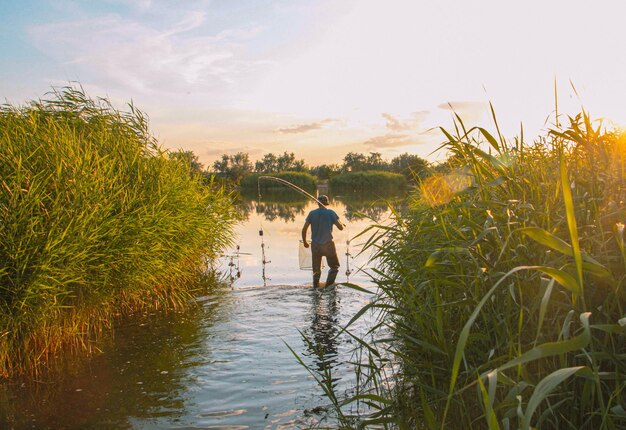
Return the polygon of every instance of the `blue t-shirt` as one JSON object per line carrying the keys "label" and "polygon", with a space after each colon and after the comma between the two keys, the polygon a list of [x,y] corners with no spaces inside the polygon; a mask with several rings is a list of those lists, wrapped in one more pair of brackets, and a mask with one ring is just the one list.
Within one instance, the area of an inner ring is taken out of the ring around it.
{"label": "blue t-shirt", "polygon": [[333,210],[327,208],[323,208],[319,208],[311,211],[305,221],[311,225],[311,242],[315,244],[320,245],[330,242],[333,238],[332,233],[332,226],[338,221],[339,217]]}

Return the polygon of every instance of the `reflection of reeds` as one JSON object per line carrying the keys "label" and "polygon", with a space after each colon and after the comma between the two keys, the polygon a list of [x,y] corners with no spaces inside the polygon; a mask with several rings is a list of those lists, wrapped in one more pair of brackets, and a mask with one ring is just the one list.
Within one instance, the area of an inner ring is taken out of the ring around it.
{"label": "reflection of reeds", "polygon": [[[270,188],[262,190],[261,195],[261,201],[271,203],[279,203],[299,205],[306,204],[310,199],[306,196],[283,185],[283,186],[276,188]],[[259,200],[259,194],[257,189],[242,188],[239,191],[241,198],[248,200]]]}
{"label": "reflection of reeds", "polygon": [[[620,133],[602,131],[584,113],[572,119],[567,130],[557,130],[530,146],[519,139],[509,142],[480,128],[467,129],[458,117],[455,134],[444,131],[451,156],[450,174],[462,180],[448,181],[446,174],[422,183],[421,194],[415,193],[410,214],[397,214],[394,226],[382,226],[368,243],[381,263],[375,275],[381,291],[378,300],[366,306],[384,313],[379,328],[392,327],[389,349],[361,343],[370,360],[357,369],[365,378],[341,407],[366,401],[372,406],[371,415],[361,417],[362,426],[388,424],[404,428],[565,428],[578,429],[623,428],[625,421],[626,356],[624,279],[626,275],[623,227],[626,211],[623,194],[626,169],[626,137]],[[394,357],[400,366],[387,368],[387,357]]]}
{"label": "reflection of reeds", "polygon": [[201,305],[179,312],[159,312],[139,313],[123,318],[113,334],[105,334],[98,340],[98,346],[104,351],[103,355],[87,358],[77,354],[68,354],[46,367],[45,373],[38,375],[36,381],[27,376],[14,379],[11,384],[4,384],[0,393],[0,428],[91,428],[101,426],[108,428],[132,428],[130,420],[149,420],[163,415],[163,411],[180,411],[187,406],[183,394],[188,388],[186,378],[189,369],[207,363],[202,357],[193,353],[205,339],[204,332],[224,315],[219,309],[228,303],[229,296],[223,294],[224,289],[214,289],[210,298]]}
{"label": "reflection of reeds", "polygon": [[88,337],[110,325],[113,315],[148,307],[181,306],[189,297],[189,286],[206,262],[231,240],[230,228],[234,218],[229,199],[220,190],[202,186],[200,179],[190,175],[187,166],[166,156],[149,134],[145,117],[132,106],[129,113],[115,111],[106,100],[92,101],[79,90],[67,89],[53,95],[51,100],[36,102],[22,109],[4,105],[0,111],[0,168],[2,183],[0,198],[0,286],[0,374],[8,374],[28,366],[38,366],[65,345],[89,349]]}

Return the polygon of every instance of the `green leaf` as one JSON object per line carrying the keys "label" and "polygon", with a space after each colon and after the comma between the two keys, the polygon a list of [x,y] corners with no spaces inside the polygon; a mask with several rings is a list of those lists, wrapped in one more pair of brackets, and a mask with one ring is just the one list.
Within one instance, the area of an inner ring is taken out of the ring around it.
{"label": "green leaf", "polygon": [[[560,175],[561,173],[561,181],[568,225],[574,258],[576,266],[576,271],[580,288],[580,294],[582,294],[583,282],[583,276],[582,259],[577,228],[572,194],[568,179],[567,169],[563,158],[561,158]],[[576,295],[573,298],[574,304],[576,301]]]}
{"label": "green leaf", "polygon": [[489,430],[500,430],[495,413],[493,409],[497,384],[497,371],[492,371],[486,376],[489,383],[489,391],[487,391],[481,377],[478,378],[479,387],[482,395],[485,412],[485,418],[486,418]]}
{"label": "green leaf", "polygon": [[591,313],[587,312],[580,315],[580,320],[583,326],[583,333],[573,338],[567,340],[554,342],[548,342],[535,347],[518,357],[499,367],[498,370],[499,372],[531,361],[556,355],[564,354],[573,351],[583,349],[590,343],[591,336],[589,320]]}
{"label": "green leaf", "polygon": [[559,369],[553,372],[544,378],[537,384],[529,401],[523,417],[521,428],[524,430],[530,429],[530,422],[535,411],[542,401],[547,398],[550,393],[560,384],[566,379],[583,370],[588,368],[585,366],[577,366],[579,367],[574,367]]}
{"label": "green leaf", "polygon": [[553,278],[548,284],[545,292],[543,296],[540,304],[539,315],[535,340],[535,345],[539,337],[544,320],[551,294],[555,281]]}
{"label": "green leaf", "polygon": [[371,303],[368,303],[359,310],[344,327],[343,326],[335,336],[335,338],[337,337],[344,332],[356,321],[366,312],[370,309],[375,308],[376,306],[374,302],[369,302]]}
{"label": "green leaf", "polygon": [[626,419],[626,411],[623,406],[619,405],[618,405],[611,407],[611,412],[617,417],[622,419]]}
{"label": "green leaf", "polygon": [[361,400],[370,400],[382,404],[389,405],[393,404],[393,400],[386,398],[376,394],[358,394],[342,402],[342,405],[350,404],[350,403]]}
{"label": "green leaf", "polygon": [[344,286],[351,289],[373,295],[375,293],[371,291],[360,286],[356,284],[345,282],[341,283],[336,284],[339,286]]}
{"label": "green leaf", "polygon": [[561,239],[543,229],[536,227],[527,227],[517,230],[520,232],[528,236],[537,242],[561,253],[569,256],[573,255],[572,247],[567,243]]}
{"label": "green leaf", "polygon": [[481,127],[478,127],[478,129],[481,133],[487,140],[492,147],[493,147],[499,154],[500,150],[498,143],[494,137],[485,129]]}
{"label": "green leaf", "polygon": [[[518,229],[519,232],[528,236],[537,242],[561,253],[568,256],[574,256],[574,251],[572,246],[558,237],[550,233],[543,229],[536,227],[526,227]],[[583,268],[590,273],[600,277],[611,276],[607,269],[589,255],[585,255],[581,250],[581,256],[584,261],[583,264]]]}
{"label": "green leaf", "polygon": [[527,270],[533,268],[533,266],[518,266],[508,272],[501,278],[494,285],[483,297],[473,311],[463,328],[458,339],[452,367],[448,394],[441,424],[441,428],[445,429],[447,413],[449,408],[459,372],[460,365],[465,347],[469,338],[471,328],[482,308],[501,284],[512,274],[522,270]]}
{"label": "green leaf", "polygon": [[434,430],[437,428],[435,415],[432,409],[426,400],[426,396],[423,389],[420,387],[420,397],[422,409],[424,416],[425,420],[429,430]]}
{"label": "green leaf", "polygon": [[581,288],[579,282],[571,275],[565,271],[545,266],[534,266],[535,269],[540,271],[546,274],[551,277],[564,287],[573,293],[575,296],[581,293]]}

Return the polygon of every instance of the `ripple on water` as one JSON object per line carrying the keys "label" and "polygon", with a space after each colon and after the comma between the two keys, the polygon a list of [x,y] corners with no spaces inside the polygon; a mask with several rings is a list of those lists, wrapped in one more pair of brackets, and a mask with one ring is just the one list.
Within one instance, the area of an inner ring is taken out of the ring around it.
{"label": "ripple on water", "polygon": [[[116,331],[111,348],[81,367],[77,366],[65,376],[47,385],[40,384],[33,388],[4,387],[7,400],[2,411],[6,416],[20,416],[11,423],[13,428],[70,429],[109,428],[159,429],[197,429],[298,428],[310,426],[323,417],[328,405],[314,379],[297,361],[289,347],[315,371],[331,365],[334,382],[341,386],[344,377],[350,373],[353,346],[348,335],[339,333],[341,328],[368,299],[364,294],[340,287],[337,291],[321,291],[301,287],[267,287],[227,291],[216,300],[209,298],[200,301],[201,309],[187,314],[174,313],[144,317]],[[365,329],[368,322],[358,322],[353,329],[357,331]],[[315,348],[303,341],[300,332],[308,336]],[[317,355],[320,348],[324,350],[323,356]],[[67,409],[76,411],[68,417]]]}

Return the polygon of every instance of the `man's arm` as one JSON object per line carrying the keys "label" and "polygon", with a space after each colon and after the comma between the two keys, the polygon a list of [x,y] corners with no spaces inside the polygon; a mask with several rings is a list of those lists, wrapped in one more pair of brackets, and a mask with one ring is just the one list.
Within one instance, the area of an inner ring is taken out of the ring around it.
{"label": "man's arm", "polygon": [[310,225],[310,223],[306,221],[302,229],[302,233],[301,234],[304,247],[308,249],[309,245],[306,238],[307,232]]}

